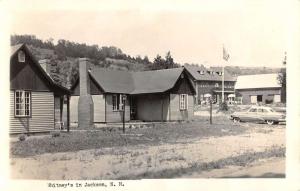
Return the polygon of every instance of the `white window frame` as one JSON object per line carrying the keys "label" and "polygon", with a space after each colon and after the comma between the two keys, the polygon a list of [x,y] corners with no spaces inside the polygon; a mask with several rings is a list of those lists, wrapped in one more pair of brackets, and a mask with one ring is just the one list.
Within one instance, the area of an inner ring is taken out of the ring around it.
{"label": "white window frame", "polygon": [[179,97],[179,109],[182,110],[187,110],[188,102],[188,94],[180,94]]}
{"label": "white window frame", "polygon": [[15,92],[15,96],[14,109],[15,117],[31,117],[31,91],[20,90],[16,90]]}
{"label": "white window frame", "polygon": [[25,61],[25,57],[26,57],[24,52],[21,50],[18,52],[18,62],[20,62],[24,63]]}
{"label": "white window frame", "polygon": [[[123,97],[122,94],[113,94],[112,97],[112,103],[113,111],[123,111],[124,109],[124,100],[121,98]],[[116,101],[116,102],[114,101],[115,99]]]}

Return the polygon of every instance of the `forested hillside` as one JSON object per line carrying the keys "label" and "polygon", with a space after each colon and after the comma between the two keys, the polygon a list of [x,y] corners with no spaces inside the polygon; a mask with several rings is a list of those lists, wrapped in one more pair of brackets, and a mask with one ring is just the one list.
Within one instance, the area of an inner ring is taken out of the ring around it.
{"label": "forested hillside", "polygon": [[[44,41],[37,38],[33,35],[11,35],[11,45],[15,45],[21,43],[26,43],[29,47],[37,60],[47,59],[49,64],[48,64],[51,77],[58,83],[69,88],[78,77],[78,58],[82,57],[86,57],[90,59],[92,63],[92,67],[102,67],[117,70],[142,71],[149,70],[165,69],[169,68],[180,67],[180,64],[176,63],[172,57],[169,50],[164,57],[157,55],[151,63],[146,55],[143,57],[139,56],[134,57],[123,53],[121,49],[114,46],[110,46],[88,45],[84,43],[77,43],[62,39],[58,40],[56,44],[55,44],[53,39],[49,39]],[[225,66],[226,70],[231,74],[235,76],[242,75],[266,73],[272,73],[281,71],[277,68],[253,67]],[[194,65],[196,64],[185,64],[189,65]]]}
{"label": "forested hillside", "polygon": [[15,45],[21,43],[26,43],[29,47],[34,55],[39,60],[47,59],[49,61],[50,75],[56,82],[64,86],[69,87],[73,84],[78,75],[78,58],[82,57],[86,57],[90,59],[93,67],[102,67],[117,70],[142,71],[147,70],[153,70],[179,67],[180,65],[175,63],[170,52],[167,52],[165,58],[162,58],[159,54],[153,62],[149,61],[147,56],[142,57],[140,56],[133,57],[122,52],[121,49],[114,46],[103,46],[101,47],[97,45],[88,45],[84,43],[80,43],[72,42],[61,38],[55,45],[52,38],[44,41],[39,39],[34,35],[11,35],[11,45]]}

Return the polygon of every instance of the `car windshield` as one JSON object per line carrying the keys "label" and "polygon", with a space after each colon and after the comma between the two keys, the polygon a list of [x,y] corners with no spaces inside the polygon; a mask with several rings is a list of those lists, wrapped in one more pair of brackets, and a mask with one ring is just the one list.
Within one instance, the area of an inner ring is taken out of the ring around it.
{"label": "car windshield", "polygon": [[247,111],[250,112],[255,112],[264,113],[275,112],[273,109],[269,108],[251,108]]}

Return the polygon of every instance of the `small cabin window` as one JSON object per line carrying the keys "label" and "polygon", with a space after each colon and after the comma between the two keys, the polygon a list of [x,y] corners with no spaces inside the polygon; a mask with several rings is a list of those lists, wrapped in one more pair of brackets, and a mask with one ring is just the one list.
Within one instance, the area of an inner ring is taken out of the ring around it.
{"label": "small cabin window", "polygon": [[215,83],[215,87],[219,87],[219,83]]}
{"label": "small cabin window", "polygon": [[114,111],[121,111],[125,108],[124,107],[125,100],[122,100],[122,95],[120,94],[115,94],[112,96],[113,110]]}
{"label": "small cabin window", "polygon": [[29,91],[28,91],[19,90],[15,91],[15,116],[18,117],[29,117],[31,113],[31,92]]}
{"label": "small cabin window", "polygon": [[179,106],[180,108],[178,109],[183,110],[187,110],[187,104],[188,106],[187,99],[188,95],[186,94],[180,94],[180,97],[179,102],[180,100]]}
{"label": "small cabin window", "polygon": [[24,64],[25,60],[25,53],[23,51],[19,51],[18,54],[18,62],[23,62]]}

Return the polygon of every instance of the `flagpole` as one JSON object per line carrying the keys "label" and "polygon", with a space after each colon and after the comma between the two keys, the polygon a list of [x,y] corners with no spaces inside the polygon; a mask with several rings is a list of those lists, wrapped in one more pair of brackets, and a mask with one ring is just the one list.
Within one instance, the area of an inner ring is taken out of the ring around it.
{"label": "flagpole", "polygon": [[[224,66],[225,62],[222,67],[222,103],[223,103],[225,99],[224,98],[224,77],[225,75],[224,70]],[[223,62],[224,62],[224,61],[223,60]]]}
{"label": "flagpole", "polygon": [[[224,101],[224,74],[225,76],[224,71],[224,65],[225,63],[222,58],[223,63],[222,66],[222,104]],[[224,57],[224,43],[223,45],[223,59]]]}

